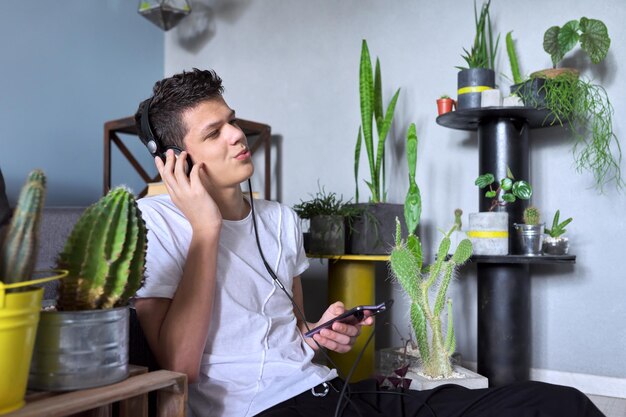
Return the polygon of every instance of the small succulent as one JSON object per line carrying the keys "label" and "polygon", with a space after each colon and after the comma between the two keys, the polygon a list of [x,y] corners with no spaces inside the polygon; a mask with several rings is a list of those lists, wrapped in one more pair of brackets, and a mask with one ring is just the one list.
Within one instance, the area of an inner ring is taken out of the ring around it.
{"label": "small succulent", "polygon": [[540,212],[538,208],[534,206],[529,206],[524,210],[523,215],[523,219],[525,224],[530,225],[539,225],[540,223]]}
{"label": "small succulent", "polygon": [[548,234],[553,238],[558,238],[566,232],[565,226],[567,226],[573,219],[571,217],[559,223],[560,210],[557,210],[554,216],[552,226],[551,228],[546,228],[545,231]]}
{"label": "small succulent", "polygon": [[493,199],[490,207],[488,211],[492,211],[498,206],[505,206],[514,202],[518,199],[528,200],[532,195],[532,188],[529,183],[523,180],[516,181],[510,169],[507,166],[507,176],[499,180],[497,188],[494,190],[492,185],[496,181],[494,175],[490,173],[486,173],[479,176],[474,182],[480,189],[489,188],[485,193],[485,197]]}

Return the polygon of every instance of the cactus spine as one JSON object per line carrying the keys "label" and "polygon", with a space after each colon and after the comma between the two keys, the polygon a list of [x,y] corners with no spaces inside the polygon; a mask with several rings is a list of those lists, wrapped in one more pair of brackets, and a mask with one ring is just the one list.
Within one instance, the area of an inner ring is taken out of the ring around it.
{"label": "cactus spine", "polygon": [[57,261],[58,268],[67,269],[69,274],[60,284],[57,308],[66,311],[110,308],[125,305],[142,284],[147,243],[145,224],[132,194],[124,188],[120,187],[112,190],[93,205],[87,208],[75,225]]}
{"label": "cactus spine", "polygon": [[46,188],[46,179],[44,173],[40,170],[34,170],[29,175],[27,181],[21,191],[10,223],[2,241],[0,257],[0,280],[7,284],[29,280],[34,270],[37,252],[37,236],[42,210],[44,205]]}
{"label": "cactus spine", "polygon": [[[468,260],[472,253],[472,244],[467,238],[460,242],[454,254],[450,259],[446,260],[450,245],[450,236],[456,229],[458,225],[453,226],[440,242],[436,262],[422,271],[423,257],[419,238],[410,233],[406,245],[400,238],[400,221],[396,219],[397,226],[396,239],[396,245],[392,251],[390,258],[392,272],[411,300],[410,315],[424,369],[424,373],[432,377],[449,377],[452,373],[450,357],[454,353],[456,341],[453,328],[452,309],[452,301],[445,298],[449,284],[457,268]],[[447,304],[447,328],[445,341],[443,334],[441,314]],[[430,307],[429,295],[432,290],[435,294],[434,307]],[[431,333],[431,343],[428,342],[428,327]]]}
{"label": "cactus spine", "polygon": [[523,215],[523,219],[525,224],[532,225],[539,225],[540,223],[540,212],[538,208],[534,206],[529,206],[524,210]]}

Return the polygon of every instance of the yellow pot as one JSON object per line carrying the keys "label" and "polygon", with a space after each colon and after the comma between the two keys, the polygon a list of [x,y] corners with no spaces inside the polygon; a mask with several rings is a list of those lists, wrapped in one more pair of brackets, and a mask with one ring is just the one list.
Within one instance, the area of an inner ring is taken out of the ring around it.
{"label": "yellow pot", "polygon": [[24,291],[7,293],[7,291],[15,288],[28,286],[60,278],[66,275],[67,271],[59,271],[60,273],[54,276],[6,285],[0,281],[0,414],[5,414],[20,408],[24,405],[24,401],[31,359],[41,307],[43,288],[28,288]]}

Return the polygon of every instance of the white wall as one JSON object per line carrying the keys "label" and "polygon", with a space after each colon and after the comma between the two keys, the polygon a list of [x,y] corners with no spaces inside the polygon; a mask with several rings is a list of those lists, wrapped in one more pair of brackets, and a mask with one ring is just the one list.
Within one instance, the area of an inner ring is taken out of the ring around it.
{"label": "white wall", "polygon": [[[317,181],[346,198],[354,196],[353,152],[359,121],[358,70],[361,39],[368,39],[371,54],[381,58],[384,92],[387,101],[396,87],[403,87],[389,144],[389,200],[401,203],[407,188],[403,141],[409,122],[418,124],[419,146],[417,181],[422,190],[425,239],[432,247],[436,229],[450,225],[453,209],[460,206],[466,213],[477,210],[477,191],[472,182],[478,173],[476,134],[450,130],[437,125],[435,99],[444,93],[455,95],[457,65],[463,65],[460,53],[471,44],[474,34],[473,1],[274,0],[252,1],[205,0],[196,4],[196,21],[207,25],[199,40],[189,40],[191,20],[165,35],[165,71],[167,75],[194,67],[214,68],[224,79],[227,99],[241,117],[270,124],[280,143],[280,163],[274,168],[280,175],[280,199],[291,206],[317,189]],[[574,172],[569,138],[559,127],[532,132],[532,183],[536,189],[533,201],[549,218],[560,207],[563,216],[575,218],[569,229],[572,252],[578,256],[576,266],[534,266],[532,283],[533,367],[547,369],[619,377],[626,377],[626,276],[622,261],[626,245],[626,196],[609,187],[603,195],[594,190],[591,174]],[[493,27],[503,35],[513,29],[523,72],[527,73],[550,66],[550,60],[541,47],[544,29],[583,16],[602,19],[607,25],[613,42],[605,63],[593,68],[578,53],[566,62],[582,65],[585,75],[603,82],[615,108],[614,129],[626,152],[625,85],[621,63],[626,62],[626,6],[622,0],[574,0],[510,2],[492,0]],[[475,267],[467,266],[450,291],[455,303],[459,348],[465,360],[476,359],[476,290]],[[325,267],[315,260],[304,277],[315,303],[324,301]],[[394,293],[397,302],[392,319],[402,331],[406,329],[406,306],[396,288],[391,290],[381,267],[380,287]],[[510,72],[503,43],[497,69],[509,77]],[[378,344],[398,344],[398,338],[391,335]],[[306,311],[321,311],[314,304],[310,301]],[[511,83],[501,76],[499,83],[505,88]]]}

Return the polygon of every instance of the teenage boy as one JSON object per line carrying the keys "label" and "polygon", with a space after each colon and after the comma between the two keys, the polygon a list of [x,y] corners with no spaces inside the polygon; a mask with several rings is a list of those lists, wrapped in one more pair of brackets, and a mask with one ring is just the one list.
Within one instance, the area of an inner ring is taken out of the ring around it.
{"label": "teenage boy", "polygon": [[[323,416],[334,415],[338,402],[342,402],[343,416],[494,415],[517,415],[592,416],[601,415],[589,400],[574,389],[535,383],[527,383],[491,390],[466,390],[451,386],[432,391],[412,392],[402,395],[378,392],[374,380],[349,385],[350,396],[339,393],[343,385],[335,371],[311,362],[315,351],[320,347],[338,352],[346,352],[351,349],[362,325],[373,325],[373,317],[367,317],[359,326],[337,322],[312,338],[303,338],[303,332],[344,312],[344,306],[340,301],[330,305],[317,323],[305,323],[302,318],[303,298],[300,276],[308,267],[297,217],[291,209],[278,203],[261,200],[250,201],[241,191],[240,184],[251,177],[254,170],[246,138],[237,124],[235,113],[223,100],[221,79],[213,72],[193,69],[155,83],[152,97],[140,105],[135,117],[142,139],[154,154],[165,151],[165,160],[155,156],[155,163],[169,194],[139,200],[139,204],[148,229],[148,247],[145,284],[137,294],[135,308],[150,347],[161,367],[187,374],[190,382],[188,409],[193,416]],[[187,175],[188,162],[193,165]]]}

